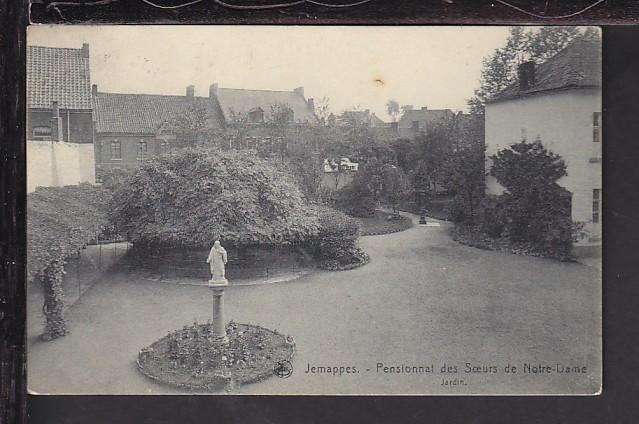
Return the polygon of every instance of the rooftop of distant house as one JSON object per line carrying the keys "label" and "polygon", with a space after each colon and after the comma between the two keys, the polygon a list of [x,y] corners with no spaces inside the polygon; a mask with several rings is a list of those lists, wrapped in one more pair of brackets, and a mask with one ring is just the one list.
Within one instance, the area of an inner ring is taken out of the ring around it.
{"label": "rooftop of distant house", "polygon": [[410,128],[413,126],[413,122],[417,121],[421,124],[431,125],[442,120],[442,119],[451,118],[455,115],[453,111],[449,109],[430,109],[427,107],[423,107],[419,109],[409,109],[404,111],[398,123],[398,127],[403,128]]}
{"label": "rooftop of distant house", "polygon": [[343,111],[338,120],[342,123],[355,123],[367,125],[371,127],[383,127],[387,124],[381,119],[373,112],[368,109],[362,111],[358,110]]}
{"label": "rooftop of distant house", "polygon": [[224,88],[213,85],[217,98],[227,121],[231,119],[233,114],[240,114],[245,115],[258,108],[262,110],[266,116],[270,115],[272,106],[285,105],[293,111],[293,120],[298,123],[317,123],[317,118],[314,112],[313,99],[306,100],[303,87],[298,87],[291,91],[282,91],[247,89]]}
{"label": "rooftop of distant house", "polygon": [[[582,36],[572,42],[554,56],[543,63],[537,65],[531,62],[523,66],[530,66],[529,74],[520,74],[520,78],[488,101],[494,102],[518,98],[538,93],[574,88],[595,87],[601,87],[602,63],[601,54],[602,48],[600,39]],[[527,79],[522,84],[522,78]]]}
{"label": "rooftop of distant house", "polygon": [[59,48],[35,46],[27,46],[27,108],[51,108],[54,101],[62,109],[91,110],[91,99],[89,53],[89,45],[85,43],[80,49],[68,48]]}
{"label": "rooftop of distant house", "polygon": [[262,109],[265,120],[269,120],[272,106],[285,105],[293,111],[293,121],[300,123],[316,123],[317,119],[314,113],[312,99],[306,100],[303,96],[303,88],[299,87],[292,91],[251,90],[222,88],[213,83],[209,88],[209,97],[194,96],[194,86],[186,87],[186,95],[128,94],[99,92],[94,85],[94,117],[97,132],[108,133],[156,134],[165,123],[193,108],[206,108],[207,126],[211,128],[219,127],[223,121],[228,122],[233,119],[233,114],[246,115],[257,109]]}

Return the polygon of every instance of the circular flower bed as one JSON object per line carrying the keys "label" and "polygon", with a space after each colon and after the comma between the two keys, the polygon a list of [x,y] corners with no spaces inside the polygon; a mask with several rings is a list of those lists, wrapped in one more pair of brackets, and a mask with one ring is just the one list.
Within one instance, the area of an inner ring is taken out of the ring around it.
{"label": "circular flower bed", "polygon": [[332,271],[341,271],[350,270],[368,264],[370,261],[370,256],[360,248],[356,248],[353,253],[350,262],[346,263],[342,263],[336,260],[326,260],[319,263],[319,268]]}
{"label": "circular flower bed", "polygon": [[230,322],[226,328],[229,344],[222,346],[212,338],[213,330],[211,323],[186,326],[169,334],[140,351],[137,362],[138,368],[143,374],[154,380],[174,386],[191,390],[218,391],[230,387],[236,387],[265,379],[274,374],[274,369],[283,361],[290,361],[295,353],[295,344],[292,337],[282,335],[276,331],[253,325]]}
{"label": "circular flower bed", "polygon": [[373,216],[365,218],[359,218],[362,224],[361,229],[361,235],[364,236],[389,234],[406,230],[413,226],[412,220],[408,217],[376,210]]}

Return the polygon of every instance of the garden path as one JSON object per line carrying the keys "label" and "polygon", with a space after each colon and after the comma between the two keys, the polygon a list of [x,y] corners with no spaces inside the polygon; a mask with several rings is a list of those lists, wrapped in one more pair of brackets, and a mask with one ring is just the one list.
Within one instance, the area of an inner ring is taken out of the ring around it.
{"label": "garden path", "polygon": [[[227,318],[240,322],[256,323],[294,336],[297,344],[293,375],[285,380],[275,377],[238,389],[239,394],[280,393],[377,393],[381,394],[436,393],[567,393],[571,390],[590,393],[597,392],[601,346],[601,285],[597,269],[583,265],[481,250],[457,244],[448,236],[449,224],[443,222],[441,227],[415,227],[399,233],[361,238],[361,245],[371,256],[370,265],[344,272],[317,271],[294,281],[268,285],[229,287],[225,296]],[[148,380],[136,370],[135,359],[138,351],[169,332],[195,320],[206,321],[210,313],[211,300],[207,288],[131,280],[125,272],[116,270],[90,289],[67,313],[71,334],[49,343],[30,339],[28,373],[30,390],[42,393],[182,393]],[[588,374],[540,376],[520,375],[505,377],[501,368],[499,375],[464,375],[466,386],[443,386],[440,374],[405,375],[377,373],[377,365],[434,365],[436,373],[443,364],[459,366],[462,373],[465,364],[505,366],[508,362],[521,366],[524,361],[587,365]],[[355,366],[360,373],[337,375],[305,373],[309,366]]]}

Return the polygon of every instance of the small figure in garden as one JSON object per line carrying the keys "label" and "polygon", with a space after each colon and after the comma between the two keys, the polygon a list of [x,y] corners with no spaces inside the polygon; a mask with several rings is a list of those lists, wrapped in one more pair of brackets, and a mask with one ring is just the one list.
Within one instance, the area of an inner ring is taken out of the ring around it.
{"label": "small figure in garden", "polygon": [[222,247],[219,241],[215,241],[213,246],[211,249],[206,262],[210,264],[210,271],[212,276],[211,281],[220,281],[225,280],[225,265],[227,262],[227,253],[224,247]]}

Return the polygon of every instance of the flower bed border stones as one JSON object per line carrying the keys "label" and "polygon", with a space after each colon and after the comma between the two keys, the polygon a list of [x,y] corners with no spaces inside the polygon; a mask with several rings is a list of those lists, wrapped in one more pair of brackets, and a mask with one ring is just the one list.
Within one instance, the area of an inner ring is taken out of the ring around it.
{"label": "flower bed border stones", "polygon": [[[187,382],[188,376],[193,374],[196,370],[191,366],[185,366],[178,379],[173,378],[171,374],[175,375],[175,372],[157,372],[170,369],[172,364],[177,364],[179,360],[171,358],[167,349],[169,343],[175,343],[178,338],[194,332],[205,334],[210,324],[194,324],[172,332],[148,346],[140,350],[136,361],[139,371],[144,375],[154,381],[190,391],[201,391],[210,392],[257,382],[274,375],[274,366],[280,361],[291,361],[295,353],[295,343],[292,337],[283,335],[276,330],[267,329],[258,325],[236,323],[232,321],[227,324],[227,333],[230,339],[229,344],[213,354],[215,360],[217,356],[233,358],[235,352],[234,347],[240,344],[240,340],[250,342],[243,335],[252,331],[257,335],[262,335],[262,341],[256,346],[250,346],[245,353],[249,355],[255,354],[260,351],[268,352],[273,356],[262,361],[261,369],[248,375],[242,375],[241,368],[236,367],[240,360],[230,368],[218,369],[213,369],[201,383]],[[215,349],[214,345],[204,337],[196,342],[205,350]],[[265,335],[269,339],[281,338],[282,343],[277,345],[267,344],[264,340]],[[155,352],[161,352],[159,359]]]}
{"label": "flower bed border stones", "polygon": [[[390,234],[399,232],[407,230],[413,227],[412,219],[408,217],[400,215],[398,219],[392,220],[388,220],[385,225],[381,225],[379,229],[366,229],[363,222],[361,229],[361,236],[369,236]],[[390,216],[391,214],[385,212],[381,212],[386,215],[386,217]]]}
{"label": "flower bed border stones", "polygon": [[365,265],[370,262],[370,256],[360,248],[357,248],[353,257],[356,261],[346,264],[339,264],[339,262],[334,260],[321,261],[318,265],[319,268],[330,271],[342,271],[351,270]]}

